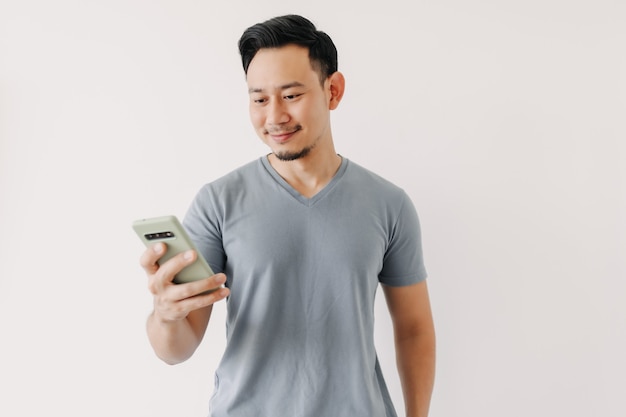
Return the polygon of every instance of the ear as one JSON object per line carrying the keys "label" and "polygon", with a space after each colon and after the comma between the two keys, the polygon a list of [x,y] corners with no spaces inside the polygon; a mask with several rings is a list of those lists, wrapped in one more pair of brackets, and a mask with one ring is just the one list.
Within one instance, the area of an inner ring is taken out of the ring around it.
{"label": "ear", "polygon": [[329,100],[329,109],[333,110],[337,108],[343,96],[345,89],[345,79],[342,73],[337,71],[328,77],[327,81],[330,95]]}

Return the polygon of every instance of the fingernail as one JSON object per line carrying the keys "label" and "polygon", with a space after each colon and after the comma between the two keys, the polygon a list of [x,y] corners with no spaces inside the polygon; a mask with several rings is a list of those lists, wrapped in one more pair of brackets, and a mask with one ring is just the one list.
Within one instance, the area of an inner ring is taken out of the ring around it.
{"label": "fingernail", "polygon": [[158,254],[160,254],[163,250],[163,248],[161,244],[155,244],[153,247],[154,252]]}
{"label": "fingernail", "polygon": [[193,258],[193,252],[191,250],[184,252],[184,258],[187,260],[189,260]]}

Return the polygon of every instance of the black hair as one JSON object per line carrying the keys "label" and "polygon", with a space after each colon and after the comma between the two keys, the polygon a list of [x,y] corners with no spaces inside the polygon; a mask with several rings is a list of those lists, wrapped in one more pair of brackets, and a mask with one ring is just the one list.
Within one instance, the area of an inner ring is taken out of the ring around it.
{"label": "black hair", "polygon": [[285,15],[276,17],[254,25],[245,30],[238,43],[244,71],[247,75],[248,68],[252,60],[258,51],[263,48],[276,48],[292,44],[308,48],[310,61],[313,69],[319,72],[320,78],[322,83],[338,69],[337,57],[337,50],[331,38],[325,33],[316,29],[315,25],[304,17],[296,15]]}

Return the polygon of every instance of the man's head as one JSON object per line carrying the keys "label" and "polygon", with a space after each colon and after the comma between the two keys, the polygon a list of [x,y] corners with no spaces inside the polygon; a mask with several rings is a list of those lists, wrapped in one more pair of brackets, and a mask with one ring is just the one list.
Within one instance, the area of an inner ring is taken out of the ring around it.
{"label": "man's head", "polygon": [[281,161],[303,160],[308,157],[335,155],[330,125],[330,111],[336,109],[341,99],[346,85],[343,76],[337,69],[336,49],[328,36],[318,30],[306,19],[292,15],[275,18],[247,29],[239,42],[250,100],[249,107],[252,124],[260,138],[272,149],[272,153]]}
{"label": "man's head", "polygon": [[307,48],[312,68],[319,73],[321,84],[331,75],[336,72],[338,68],[336,47],[330,37],[325,33],[316,29],[312,22],[305,18],[297,15],[286,15],[273,18],[264,22],[252,26],[245,31],[238,42],[244,71],[247,75],[249,65],[259,50],[266,48],[277,48],[292,44]]}

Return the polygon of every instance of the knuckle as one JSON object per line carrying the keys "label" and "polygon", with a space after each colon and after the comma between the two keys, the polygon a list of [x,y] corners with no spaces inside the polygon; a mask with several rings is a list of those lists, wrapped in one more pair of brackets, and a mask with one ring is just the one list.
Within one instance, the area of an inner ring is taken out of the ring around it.
{"label": "knuckle", "polygon": [[179,303],[175,305],[170,309],[175,317],[182,318],[187,316],[188,312],[181,303]]}
{"label": "knuckle", "polygon": [[158,293],[158,287],[154,279],[152,279],[148,281],[148,285],[147,285],[149,292],[155,295]]}
{"label": "knuckle", "polygon": [[185,299],[195,295],[195,291],[193,290],[192,285],[186,284],[180,285],[181,288],[180,291],[181,298]]}

